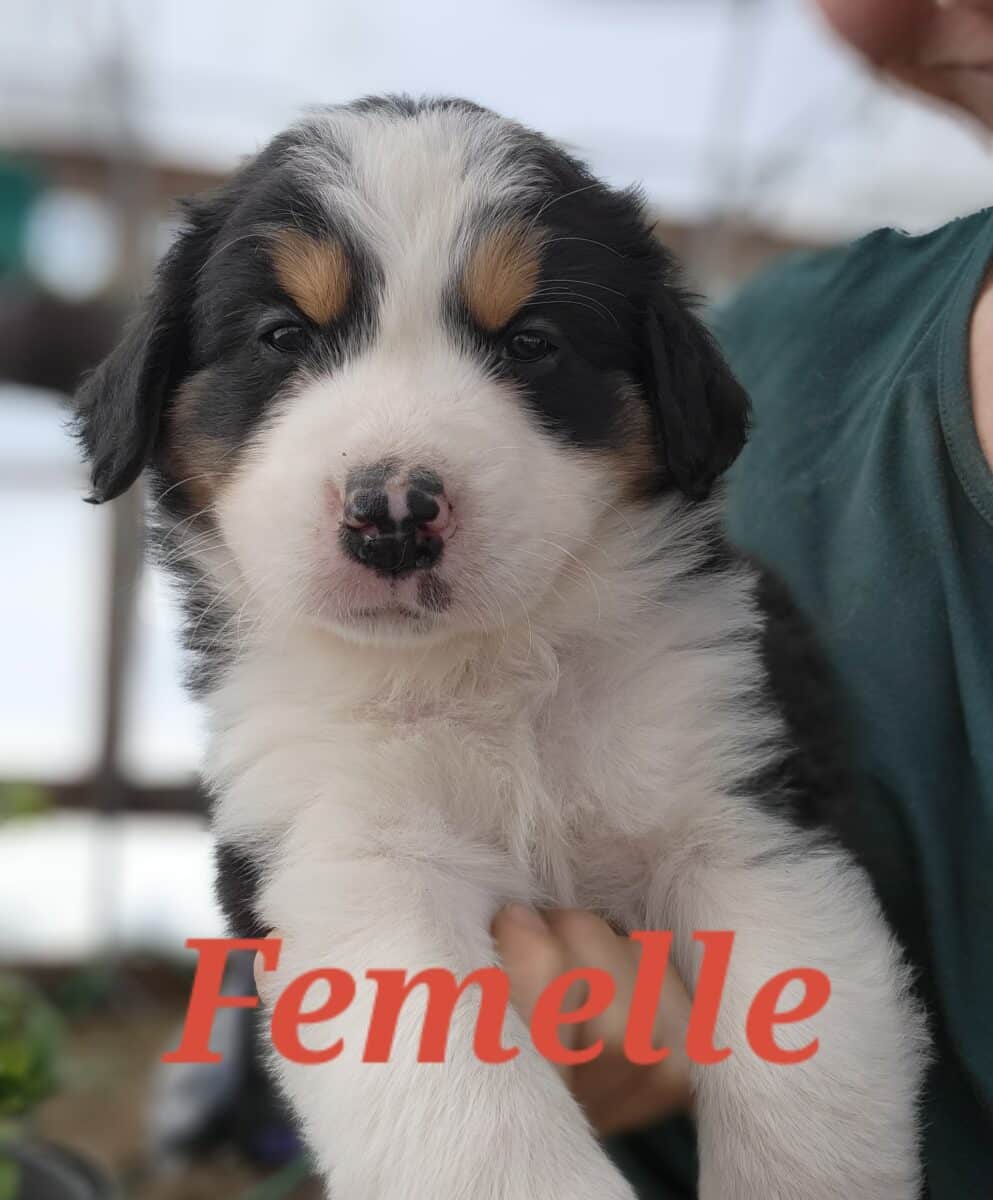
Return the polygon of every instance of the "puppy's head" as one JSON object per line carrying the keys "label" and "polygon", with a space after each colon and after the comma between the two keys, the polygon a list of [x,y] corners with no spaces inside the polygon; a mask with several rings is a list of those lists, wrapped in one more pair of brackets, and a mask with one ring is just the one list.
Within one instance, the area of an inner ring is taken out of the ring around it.
{"label": "puppy's head", "polygon": [[224,574],[228,599],[278,622],[319,621],[357,637],[412,637],[499,626],[534,609],[606,511],[673,489],[701,499],[743,444],[747,414],[745,397],[673,282],[670,261],[654,240],[637,197],[609,190],[549,142],[468,103],[385,100],[322,113],[277,139],[217,194],[189,205],[186,226],[160,267],[156,287],[115,351],[80,389],[79,425],[98,502],[120,495],[147,467],[160,508],[205,574]]}

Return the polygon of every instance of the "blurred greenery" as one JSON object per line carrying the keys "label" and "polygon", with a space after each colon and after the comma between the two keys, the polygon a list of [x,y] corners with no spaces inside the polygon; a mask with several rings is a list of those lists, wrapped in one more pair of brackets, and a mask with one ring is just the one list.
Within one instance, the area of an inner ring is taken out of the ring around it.
{"label": "blurred greenery", "polygon": [[[241,1200],[288,1200],[298,1188],[312,1176],[313,1168],[305,1155],[288,1164],[272,1176],[242,1194]],[[4,1200],[2,1192],[0,1192],[0,1200]]]}
{"label": "blurred greenery", "polygon": [[37,816],[49,810],[51,801],[49,793],[44,787],[24,782],[0,783],[0,821],[10,818]]}
{"label": "blurred greenery", "polygon": [[106,963],[97,962],[80,967],[66,977],[54,991],[53,998],[60,1012],[70,1021],[101,1011],[113,1006],[121,997],[122,979],[114,966]]}
{"label": "blurred greenery", "polygon": [[18,1197],[21,1172],[17,1163],[2,1157],[3,1151],[0,1147],[0,1200],[14,1200]]}
{"label": "blurred greenery", "polygon": [[0,1118],[24,1115],[53,1091],[57,1081],[56,1062],[62,1038],[62,1022],[55,1010],[37,988],[21,977],[11,974],[0,974]]}

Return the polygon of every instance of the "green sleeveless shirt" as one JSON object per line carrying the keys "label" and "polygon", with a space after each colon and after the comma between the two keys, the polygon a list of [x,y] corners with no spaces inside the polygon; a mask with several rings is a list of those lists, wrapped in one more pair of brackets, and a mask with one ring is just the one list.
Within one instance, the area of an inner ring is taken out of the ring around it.
{"label": "green sleeveless shirt", "polygon": [[[732,540],[777,570],[818,633],[841,685],[861,781],[853,837],[889,918],[920,975],[920,989],[931,1011],[937,1051],[923,1106],[926,1171],[930,1200],[993,1200],[993,474],[980,449],[972,418],[968,376],[968,325],[973,303],[993,253],[993,209],[917,238],[883,230],[840,250],[791,256],[747,286],[715,320],[722,347],[754,402],[754,424],[750,442],[730,475],[728,524]],[[670,1124],[617,1142],[615,1154],[645,1197],[692,1196],[692,1159],[685,1154],[685,1123]]]}

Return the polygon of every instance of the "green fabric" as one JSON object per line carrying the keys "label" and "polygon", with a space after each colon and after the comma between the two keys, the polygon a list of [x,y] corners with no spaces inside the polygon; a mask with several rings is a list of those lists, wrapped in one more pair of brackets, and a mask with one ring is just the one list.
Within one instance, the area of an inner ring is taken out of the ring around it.
{"label": "green fabric", "polygon": [[[925,1159],[930,1200],[993,1199],[993,475],[982,454],[972,421],[967,359],[969,314],[993,251],[993,209],[917,238],[883,230],[841,250],[791,256],[748,286],[717,318],[718,333],[730,362],[752,396],[755,416],[751,441],[730,475],[728,522],[733,541],[777,569],[816,628],[840,678],[860,773],[856,841],[890,919],[920,974],[920,989],[931,1011],[938,1051],[925,1098]],[[671,1128],[623,1140],[623,1164],[644,1197],[692,1196],[692,1190],[674,1191],[651,1166]]]}

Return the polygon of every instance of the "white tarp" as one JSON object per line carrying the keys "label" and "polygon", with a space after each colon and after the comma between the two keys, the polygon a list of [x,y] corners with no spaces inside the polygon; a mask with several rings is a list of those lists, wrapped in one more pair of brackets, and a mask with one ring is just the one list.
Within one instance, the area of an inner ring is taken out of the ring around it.
{"label": "white tarp", "polygon": [[642,181],[652,199],[670,216],[691,218],[728,211],[756,217],[769,226],[830,237],[888,223],[918,230],[988,202],[993,177],[984,145],[964,125],[880,86],[827,35],[807,0],[514,0],[485,4],[462,0],[238,0],[6,0],[0,42],[0,140],[105,143],[120,131],[122,110],[129,131],[155,158],[227,168],[310,104],[340,102],[371,92],[449,93],[474,98],[571,143],[615,182]]}
{"label": "white tarp", "polygon": [[[71,782],[95,770],[100,743],[104,684],[109,556],[109,512],[83,503],[87,477],[65,428],[65,411],[54,398],[0,385],[0,555],[7,585],[0,589],[0,660],[4,687],[0,688],[0,778]],[[173,784],[193,780],[202,744],[201,714],[182,691],[183,660],[178,637],[178,612],[174,592],[160,571],[145,568],[137,595],[135,639],[128,671],[121,747],[122,767],[135,782]]]}

